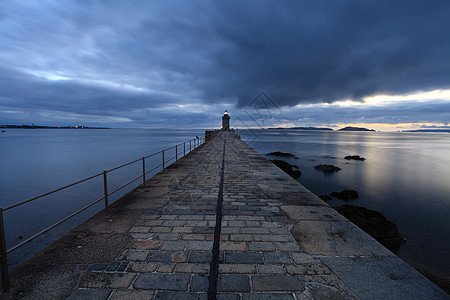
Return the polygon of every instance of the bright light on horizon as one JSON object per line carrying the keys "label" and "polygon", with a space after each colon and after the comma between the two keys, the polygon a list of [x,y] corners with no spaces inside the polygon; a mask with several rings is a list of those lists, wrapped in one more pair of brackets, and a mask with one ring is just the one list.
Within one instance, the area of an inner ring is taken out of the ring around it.
{"label": "bright light on horizon", "polygon": [[380,106],[398,103],[401,102],[422,102],[432,100],[446,100],[450,101],[450,89],[437,89],[430,91],[423,91],[406,94],[392,95],[382,94],[370,96],[363,98],[362,101],[357,101],[349,99],[345,99],[337,101],[330,103],[325,103],[299,104],[295,106],[296,108],[315,107],[340,106],[338,107],[365,106]]}

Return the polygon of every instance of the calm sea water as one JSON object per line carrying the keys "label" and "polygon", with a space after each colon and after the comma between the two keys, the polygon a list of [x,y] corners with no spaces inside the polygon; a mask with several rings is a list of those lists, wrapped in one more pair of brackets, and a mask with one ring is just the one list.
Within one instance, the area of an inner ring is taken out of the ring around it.
{"label": "calm sea water", "polygon": [[[203,135],[205,130],[127,129],[94,130],[56,129],[8,129],[0,134],[0,205],[4,207],[47,192],[147,155]],[[101,176],[87,182],[16,208],[4,212],[8,249],[88,204],[103,196],[103,180]],[[10,269],[51,243],[65,233],[102,209],[105,205],[101,202],[46,234],[13,252],[8,257]],[[142,174],[142,163],[137,163],[108,174],[109,192]],[[161,163],[161,154],[146,160],[147,170]],[[111,197],[111,202],[122,196],[141,182],[137,182]],[[166,160],[175,155],[174,149],[165,154]],[[154,171],[151,175],[159,171],[159,169]],[[185,149],[179,149],[180,153]]]}
{"label": "calm sea water", "polygon": [[[301,131],[289,130],[244,130],[239,132],[244,140],[261,153],[265,154],[274,151],[290,152],[296,155],[298,159],[290,158],[284,159],[293,164],[298,165],[303,174],[298,181],[317,195],[348,189],[353,189],[359,192],[359,199],[347,202],[336,199],[328,202],[331,206],[346,204],[357,205],[382,212],[387,218],[397,224],[400,231],[407,239],[396,254],[412,265],[450,279],[450,195],[450,133],[409,133]],[[341,171],[331,174],[326,174],[313,168],[318,164],[331,164],[341,167]],[[367,159],[364,161],[348,161],[343,158],[348,155],[359,155]]]}

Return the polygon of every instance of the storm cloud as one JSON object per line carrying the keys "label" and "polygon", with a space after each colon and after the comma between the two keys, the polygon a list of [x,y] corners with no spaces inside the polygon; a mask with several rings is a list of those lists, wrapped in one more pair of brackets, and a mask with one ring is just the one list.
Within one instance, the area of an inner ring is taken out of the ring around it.
{"label": "storm cloud", "polygon": [[[18,123],[25,119],[59,123],[77,118],[89,123],[103,122],[114,126],[162,126],[170,120],[182,125],[212,126],[225,107],[238,112],[245,109],[259,91],[264,90],[284,113],[275,123],[285,120],[291,122],[313,117],[305,113],[316,109],[299,110],[295,105],[329,103],[344,100],[362,101],[365,97],[382,94],[401,94],[450,88],[450,26],[448,20],[450,5],[449,1],[328,1],[132,1],[45,1],[33,2],[1,1],[0,7],[0,123]],[[448,106],[448,102],[434,99],[439,105],[410,102],[388,107],[364,108],[364,117],[379,122],[394,122],[395,117],[383,119],[383,115],[398,113],[397,118],[409,123],[422,118],[423,122],[448,121],[448,116],[439,111],[432,115],[433,107]],[[329,108],[316,113],[317,124],[330,124],[334,122],[354,122],[362,116],[360,108],[346,109]],[[417,107],[421,105],[430,106],[429,111]]]}

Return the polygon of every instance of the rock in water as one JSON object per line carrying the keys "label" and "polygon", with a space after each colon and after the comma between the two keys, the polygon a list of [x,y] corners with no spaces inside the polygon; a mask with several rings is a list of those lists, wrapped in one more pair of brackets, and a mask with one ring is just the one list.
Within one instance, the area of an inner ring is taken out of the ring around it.
{"label": "rock in water", "polygon": [[404,238],[398,230],[396,224],[387,220],[384,215],[379,212],[367,209],[359,206],[344,205],[333,208],[336,210],[348,219],[391,251],[396,251],[400,245],[404,242]]}
{"label": "rock in water", "polygon": [[269,160],[282,170],[289,175],[294,178],[298,178],[302,175],[301,171],[297,170],[294,171],[292,167],[294,167],[285,161],[281,160]]}
{"label": "rock in water", "polygon": [[292,176],[294,178],[298,178],[302,176],[302,172],[299,170],[294,170]]}
{"label": "rock in water", "polygon": [[361,157],[358,155],[349,155],[344,157],[346,158],[344,159],[349,160],[358,160],[363,161],[366,159],[362,157]]}
{"label": "rock in water", "polygon": [[274,152],[268,153],[266,155],[274,156],[287,157],[294,157],[294,155],[290,153],[286,153],[278,151]]}
{"label": "rock in water", "polygon": [[335,197],[339,199],[348,201],[349,200],[353,200],[359,198],[359,195],[357,191],[353,190],[344,190],[340,192],[332,192],[330,195],[330,196]]}
{"label": "rock in water", "polygon": [[320,170],[324,172],[336,172],[341,170],[342,169],[333,165],[323,164],[318,165],[314,166],[315,169]]}

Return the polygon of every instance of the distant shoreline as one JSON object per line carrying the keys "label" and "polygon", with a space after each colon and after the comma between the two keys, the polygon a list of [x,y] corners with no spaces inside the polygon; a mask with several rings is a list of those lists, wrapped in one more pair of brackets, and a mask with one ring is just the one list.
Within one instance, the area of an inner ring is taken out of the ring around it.
{"label": "distant shoreline", "polygon": [[0,125],[1,130],[2,129],[111,129],[113,128],[103,127],[99,127],[79,126],[49,126],[29,125]]}

